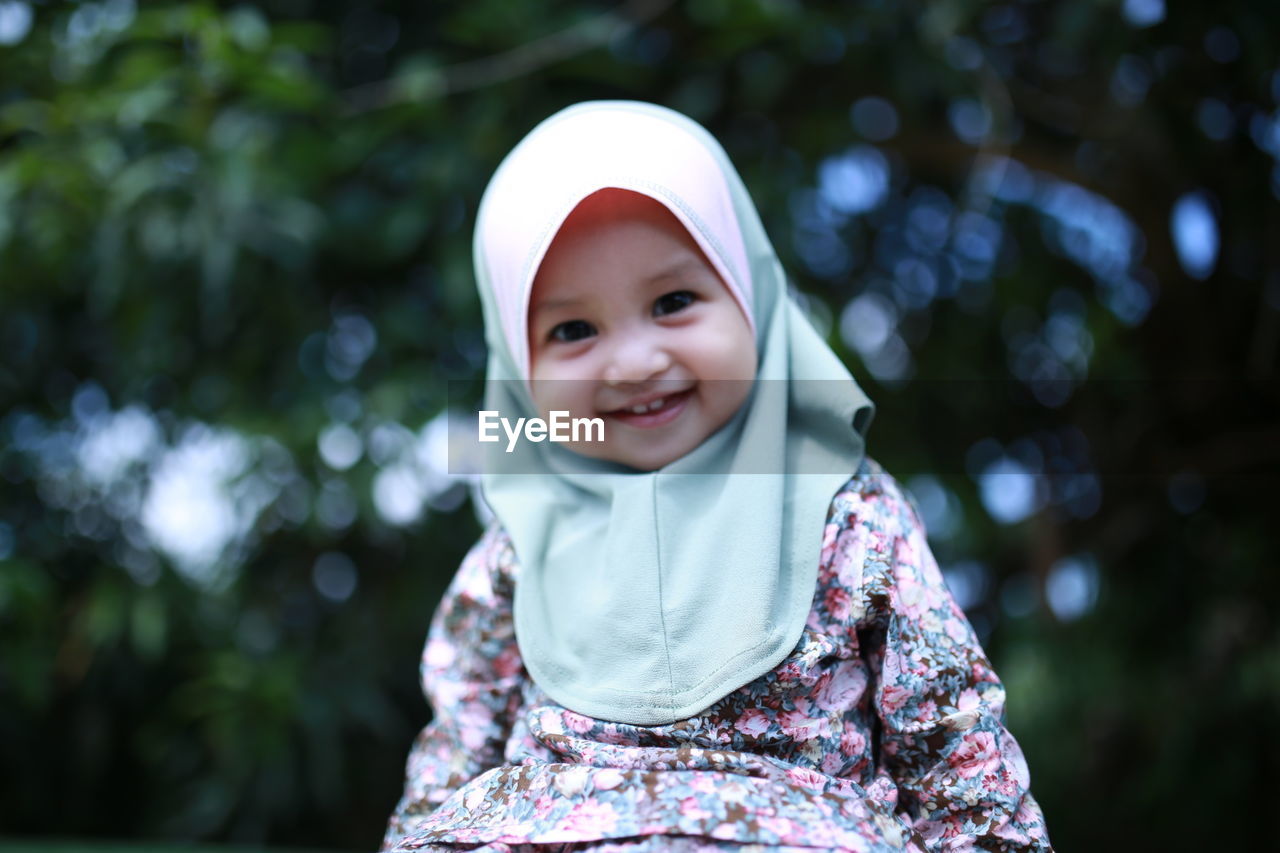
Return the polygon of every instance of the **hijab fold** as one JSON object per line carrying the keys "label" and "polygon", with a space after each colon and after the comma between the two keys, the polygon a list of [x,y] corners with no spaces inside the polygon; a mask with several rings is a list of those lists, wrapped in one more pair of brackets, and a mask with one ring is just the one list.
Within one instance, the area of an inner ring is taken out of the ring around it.
{"label": "hijab fold", "polygon": [[487,457],[482,482],[485,498],[511,537],[520,566],[514,601],[515,629],[525,667],[545,693],[566,708],[599,719],[637,725],[661,725],[692,716],[773,668],[795,647],[802,634],[816,585],[823,525],[833,492],[859,467],[874,407],[788,295],[786,278],[748,194],[722,147],[699,124],[667,108],[641,102],[596,100],[566,108],[537,125],[503,160],[484,193],[477,219],[474,254],[489,351],[484,407],[510,419],[539,416],[528,390],[527,312],[534,275],[562,222],[585,197],[608,186],[640,192],[664,204],[688,230],[742,307],[755,333],[760,364],[752,394],[732,419],[687,455],[652,473],[580,456],[553,443],[523,443],[515,455],[496,450]]}

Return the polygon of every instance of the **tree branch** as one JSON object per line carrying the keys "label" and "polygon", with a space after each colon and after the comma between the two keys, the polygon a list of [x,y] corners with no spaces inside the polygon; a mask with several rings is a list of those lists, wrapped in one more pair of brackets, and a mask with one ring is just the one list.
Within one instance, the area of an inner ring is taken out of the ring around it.
{"label": "tree branch", "polygon": [[345,114],[350,115],[384,108],[409,99],[414,95],[437,98],[448,94],[480,88],[532,73],[540,69],[604,45],[654,18],[671,5],[674,0],[629,0],[619,7],[554,33],[525,43],[498,54],[454,64],[438,70],[422,90],[413,92],[397,86],[398,79],[390,78],[345,90],[341,95]]}

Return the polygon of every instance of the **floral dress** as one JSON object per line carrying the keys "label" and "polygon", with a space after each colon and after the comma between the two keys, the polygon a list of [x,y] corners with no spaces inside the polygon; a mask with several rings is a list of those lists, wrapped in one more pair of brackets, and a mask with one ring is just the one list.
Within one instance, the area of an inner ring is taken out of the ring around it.
{"label": "floral dress", "polygon": [[868,458],[833,498],[825,527],[817,587],[804,631],[795,649],[776,668],[724,697],[694,717],[663,725],[639,726],[588,718],[553,702],[524,671],[513,627],[512,596],[519,569],[510,540],[495,522],[469,552],[434,616],[422,660],[422,679],[436,716],[417,739],[408,758],[406,789],[390,820],[381,849],[513,853],[540,851],[790,850],[1050,850],[1043,817],[1029,790],[1028,768],[1016,741],[1003,724],[1005,692],[933,560],[917,508],[899,484]]}

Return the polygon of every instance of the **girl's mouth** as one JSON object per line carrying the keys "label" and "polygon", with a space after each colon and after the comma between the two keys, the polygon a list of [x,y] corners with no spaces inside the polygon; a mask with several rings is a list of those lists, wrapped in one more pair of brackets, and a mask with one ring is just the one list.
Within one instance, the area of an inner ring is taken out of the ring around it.
{"label": "girl's mouth", "polygon": [[671,422],[683,411],[694,389],[690,388],[649,402],[650,403],[606,413],[611,417],[630,426],[642,428],[648,428],[662,426]]}

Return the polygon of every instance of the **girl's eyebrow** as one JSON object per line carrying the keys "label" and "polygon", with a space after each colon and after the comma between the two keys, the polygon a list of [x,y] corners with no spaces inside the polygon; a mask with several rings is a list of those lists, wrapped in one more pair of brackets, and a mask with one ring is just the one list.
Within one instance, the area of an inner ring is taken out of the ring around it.
{"label": "girl's eyebrow", "polygon": [[681,273],[692,267],[701,268],[703,264],[697,259],[692,257],[688,257],[675,263],[666,269],[647,278],[645,283],[650,283],[669,278],[676,277]]}
{"label": "girl's eyebrow", "polygon": [[562,298],[558,299],[539,300],[530,310],[530,315],[533,316],[541,312],[562,308],[569,307],[579,304],[583,301],[577,298]]}
{"label": "girl's eyebrow", "polygon": [[[649,284],[671,278],[677,277],[686,270],[691,271],[700,270],[703,266],[699,259],[691,257],[686,257],[676,262],[665,269],[644,279],[644,284]],[[540,300],[530,308],[530,316],[535,316],[541,312],[570,307],[580,304],[584,301],[576,297],[567,297],[563,298]]]}

